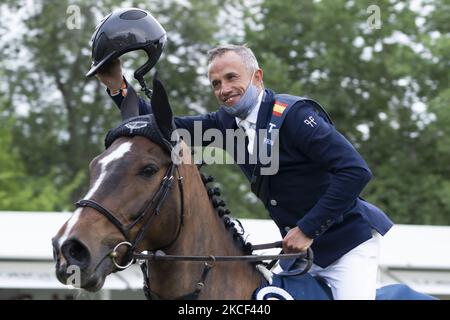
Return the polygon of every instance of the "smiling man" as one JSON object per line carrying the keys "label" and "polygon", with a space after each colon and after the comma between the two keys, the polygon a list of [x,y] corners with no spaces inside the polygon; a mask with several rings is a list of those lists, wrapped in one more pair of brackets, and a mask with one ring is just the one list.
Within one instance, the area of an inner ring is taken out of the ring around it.
{"label": "smiling man", "polygon": [[221,105],[221,108],[228,114],[234,117],[238,126],[245,130],[249,140],[247,147],[249,153],[253,155],[253,150],[256,132],[256,126],[258,111],[258,107],[261,103],[264,92],[263,81],[263,72],[259,67],[256,59],[250,50],[228,50],[228,47],[222,47],[209,51],[209,66],[208,75],[214,94]]}
{"label": "smiling man", "polygon": [[[236,162],[250,181],[254,192],[260,199],[279,228],[283,238],[283,250],[288,253],[302,251],[311,246],[315,253],[314,264],[309,273],[325,278],[330,285],[335,299],[375,299],[378,262],[379,237],[387,232],[393,224],[381,210],[358,196],[372,177],[371,172],[361,156],[346,138],[337,131],[325,110],[316,102],[308,98],[276,93],[263,85],[263,72],[249,47],[238,45],[224,45],[208,51],[208,77],[220,107],[216,112],[196,116],[176,117],[176,127],[185,129],[193,135],[195,123],[200,123],[203,131],[210,129],[219,130],[225,138],[227,130],[243,129],[247,137],[244,145],[235,147],[245,153],[247,159],[264,144],[278,147],[271,156],[279,162],[279,169],[271,175],[262,175],[263,166],[259,163]],[[127,83],[123,78],[120,64],[117,60],[96,76],[109,88],[108,92],[123,92],[112,97],[119,107],[126,92]],[[141,113],[151,112],[151,107],[141,98],[140,105]],[[202,145],[207,145],[211,141],[202,141]]]}

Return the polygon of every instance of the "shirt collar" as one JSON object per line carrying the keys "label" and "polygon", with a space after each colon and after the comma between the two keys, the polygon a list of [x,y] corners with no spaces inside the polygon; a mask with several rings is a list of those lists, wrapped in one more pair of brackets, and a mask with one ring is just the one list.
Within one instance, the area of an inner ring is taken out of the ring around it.
{"label": "shirt collar", "polygon": [[[258,97],[255,104],[256,105],[250,113],[245,119],[246,120],[251,123],[256,125],[259,110],[260,108],[261,102],[263,98],[264,93],[264,89],[262,89],[258,96]],[[239,125],[242,120],[241,118],[235,117],[236,123]]]}

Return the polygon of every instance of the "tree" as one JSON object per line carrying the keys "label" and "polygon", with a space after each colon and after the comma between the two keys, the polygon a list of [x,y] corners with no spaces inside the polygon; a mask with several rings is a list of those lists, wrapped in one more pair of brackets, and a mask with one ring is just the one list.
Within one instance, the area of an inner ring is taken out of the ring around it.
{"label": "tree", "polygon": [[[191,0],[187,1],[160,0],[151,2],[133,1],[132,5],[149,10],[166,28],[169,40],[157,68],[167,90],[176,116],[217,110],[217,104],[206,79],[206,52],[220,42],[247,43],[255,52],[265,72],[265,85],[277,91],[309,96],[317,99],[330,113],[338,128],[358,149],[367,161],[375,176],[364,192],[364,197],[378,205],[399,223],[449,223],[448,186],[448,134],[444,128],[450,127],[446,110],[448,104],[450,40],[447,20],[450,10],[450,0],[423,0],[424,10],[416,10],[413,5],[402,1],[380,0],[373,6],[357,1],[331,0],[280,1],[274,0],[252,1],[232,0],[220,1]],[[0,75],[9,81],[1,82],[4,95],[2,116],[8,123],[0,133],[4,152],[12,152],[10,158],[4,158],[5,168],[1,174],[23,171],[36,195],[41,186],[32,182],[50,183],[57,189],[71,193],[70,198],[48,199],[50,208],[68,207],[87,190],[87,163],[102,150],[105,133],[120,121],[118,112],[97,80],[83,77],[90,64],[89,39],[99,18],[124,4],[117,0],[79,0],[73,5],[71,1],[34,1],[31,7],[23,0],[8,0],[1,3],[2,17],[0,24]],[[224,196],[236,216],[266,217],[265,210],[250,192],[248,182],[234,165],[215,165],[205,168],[222,187]],[[122,57],[128,80],[139,89],[131,74],[147,58],[140,52],[131,52]],[[23,28],[9,23],[4,14],[5,8],[23,20]],[[22,186],[7,190],[7,198],[11,198]],[[380,14],[380,29],[375,22],[377,7]],[[79,12],[79,24],[74,21]],[[40,204],[32,208],[38,209],[44,206]]]}
{"label": "tree", "polygon": [[[448,208],[443,205],[442,192],[435,183],[443,183],[448,178],[440,171],[429,170],[430,155],[436,152],[429,143],[429,131],[434,131],[432,124],[421,121],[431,113],[426,107],[432,105],[427,103],[448,86],[448,58],[448,27],[443,18],[449,9],[449,1],[427,1],[431,7],[440,8],[427,16],[400,1],[378,1],[375,7],[380,10],[381,28],[372,28],[368,4],[341,0],[305,1],[287,1],[266,0],[261,3],[261,11],[259,15],[249,12],[246,30],[248,42],[260,56],[261,63],[265,68],[265,83],[276,90],[315,98],[327,108],[339,129],[358,149],[368,162],[374,174],[374,178],[365,191],[364,196],[384,209],[398,223],[448,223]],[[439,31],[441,39],[433,41],[430,35],[434,31]],[[425,110],[420,114],[413,108],[425,105]],[[424,21],[422,26],[417,22]]]}
{"label": "tree", "polygon": [[[24,174],[34,178],[45,177],[51,180],[57,190],[77,182],[66,207],[87,191],[87,166],[90,160],[102,150],[104,137],[109,129],[120,122],[119,114],[97,80],[84,78],[90,62],[89,40],[95,25],[103,16],[122,5],[119,0],[101,1],[86,0],[77,1],[74,7],[71,1],[34,1],[32,7],[27,6],[26,1],[12,0],[6,4],[11,14],[23,15],[24,31],[22,35],[0,47],[5,58],[2,68],[9,81],[6,85],[9,98],[15,105],[21,103],[26,112],[17,109],[12,131],[12,143],[18,147],[18,156],[22,161]],[[175,114],[191,114],[215,109],[217,105],[206,82],[206,52],[215,40],[215,33],[220,29],[216,19],[220,8],[236,1],[209,1],[192,0],[187,2],[171,1],[157,1],[153,2],[135,1],[133,5],[149,10],[164,26],[168,33],[169,40],[160,61],[157,66],[160,77],[167,87]],[[143,63],[146,57],[140,52],[132,52],[122,57],[128,79],[136,88],[136,85],[129,73]],[[243,181],[242,174],[227,170],[216,170],[218,175],[235,180]],[[27,56],[23,64],[16,56]],[[237,200],[232,202],[238,202],[242,195],[238,193]],[[227,181],[219,177],[218,181]],[[79,22],[75,21],[78,13]]]}
{"label": "tree", "polygon": [[66,210],[69,208],[70,196],[74,188],[78,185],[80,178],[79,174],[72,183],[66,185],[62,188],[58,188],[54,183],[54,179],[57,178],[55,171],[46,176],[31,176],[27,175],[24,162],[20,157],[19,146],[15,144],[11,132],[15,120],[13,116],[7,116],[5,110],[11,108],[10,103],[0,101],[0,116],[2,125],[0,127],[0,208],[3,210],[31,210],[54,211]]}

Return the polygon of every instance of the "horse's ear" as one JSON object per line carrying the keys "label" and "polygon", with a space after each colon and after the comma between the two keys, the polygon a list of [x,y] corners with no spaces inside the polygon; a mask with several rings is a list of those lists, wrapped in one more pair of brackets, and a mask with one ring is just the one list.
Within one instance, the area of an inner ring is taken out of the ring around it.
{"label": "horse's ear", "polygon": [[127,94],[121,104],[120,109],[123,122],[124,121],[130,118],[134,117],[139,116],[139,99],[136,93],[131,85],[129,85],[127,89]]}
{"label": "horse's ear", "polygon": [[163,134],[165,138],[169,141],[171,140],[171,135],[174,129],[173,114],[171,108],[166,91],[163,85],[157,78],[157,74],[155,74],[153,81],[153,92],[151,102],[153,113],[157,123],[160,130]]}

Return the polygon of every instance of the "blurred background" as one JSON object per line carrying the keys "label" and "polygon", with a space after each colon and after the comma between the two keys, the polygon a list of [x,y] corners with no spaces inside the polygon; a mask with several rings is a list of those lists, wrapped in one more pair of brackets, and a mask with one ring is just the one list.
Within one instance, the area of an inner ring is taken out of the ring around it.
{"label": "blurred background", "polygon": [[[167,45],[156,67],[169,92],[175,115],[191,115],[218,109],[206,76],[206,52],[214,46],[225,43],[247,44],[255,53],[264,71],[265,86],[278,92],[311,97],[320,102],[327,110],[338,128],[357,148],[375,175],[361,196],[380,207],[398,224],[450,226],[450,0],[373,1],[317,0],[167,0],[130,1],[103,0],[0,0],[0,211],[72,211],[74,202],[88,191],[88,164],[93,157],[102,152],[104,138],[108,130],[120,122],[120,113],[96,78],[84,78],[90,66],[90,37],[101,18],[117,8],[134,6],[150,11],[169,33]],[[250,192],[247,181],[236,165],[210,165],[205,170],[214,176],[233,215],[240,218],[270,218],[261,204]],[[139,89],[132,72],[145,61],[144,53],[132,52],[121,57],[127,79]],[[450,276],[446,275],[447,291],[450,296]]]}
{"label": "blurred background", "polygon": [[[86,193],[88,185],[88,165],[91,159],[103,150],[103,140],[108,129],[120,122],[119,112],[95,77],[88,79],[84,76],[90,65],[90,37],[101,18],[116,8],[134,6],[149,10],[168,31],[168,42],[157,68],[168,89],[172,105],[178,116],[217,110],[217,104],[211,92],[206,75],[206,52],[215,45],[223,43],[247,43],[254,51],[264,71],[266,86],[276,91],[311,97],[319,101],[330,113],[338,128],[358,149],[373,170],[374,178],[366,188],[363,196],[383,209],[398,223],[431,224],[450,224],[450,75],[449,71],[450,43],[450,0],[388,1],[301,0],[154,0],[150,1],[80,0],[2,0],[0,6],[0,210],[55,211],[73,210],[72,203]],[[268,218],[261,204],[250,192],[248,183],[235,165],[215,165],[207,169],[221,186],[227,203],[236,217]],[[135,52],[122,56],[128,79],[138,88],[131,74],[145,56]]]}

